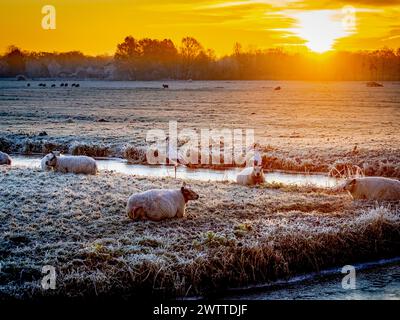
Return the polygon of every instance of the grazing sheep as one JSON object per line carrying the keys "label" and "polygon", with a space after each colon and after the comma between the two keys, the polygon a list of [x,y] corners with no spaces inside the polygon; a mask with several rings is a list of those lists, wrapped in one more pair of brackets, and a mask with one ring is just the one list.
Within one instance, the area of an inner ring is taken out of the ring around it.
{"label": "grazing sheep", "polygon": [[166,89],[170,88],[169,87],[169,85],[167,84],[163,84],[163,88]]}
{"label": "grazing sheep", "polygon": [[260,184],[265,182],[265,176],[263,170],[261,166],[256,165],[252,167],[247,167],[240,172],[237,177],[237,183],[243,185],[253,185]]}
{"label": "grazing sheep", "polygon": [[355,200],[400,200],[400,181],[392,179],[380,177],[366,177],[362,178],[357,178],[348,180],[341,188],[349,192]]}
{"label": "grazing sheep", "polygon": [[5,153],[0,151],[0,165],[11,165],[12,161],[10,156],[9,155]]}
{"label": "grazing sheep", "polygon": [[154,221],[159,221],[165,219],[176,217],[180,218],[184,216],[186,205],[189,200],[197,200],[200,196],[184,184],[180,189],[154,189],[138,194],[134,194],[129,197],[126,209],[127,214],[132,220],[139,219],[148,219]]}
{"label": "grazing sheep", "polygon": [[65,173],[86,174],[90,174],[95,175],[98,171],[96,162],[93,158],[85,156],[56,156],[53,152],[44,157],[41,161],[41,166],[43,170],[47,171],[52,169],[55,171]]}

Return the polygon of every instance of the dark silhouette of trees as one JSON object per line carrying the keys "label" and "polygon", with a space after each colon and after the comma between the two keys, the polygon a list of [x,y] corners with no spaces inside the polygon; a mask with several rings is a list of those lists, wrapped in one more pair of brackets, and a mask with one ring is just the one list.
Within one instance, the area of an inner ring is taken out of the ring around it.
{"label": "dark silhouette of trees", "polygon": [[20,74],[32,77],[71,78],[85,78],[131,80],[163,80],[167,79],[220,80],[342,80],[383,81],[387,80],[400,81],[400,49],[383,48],[379,50],[350,52],[338,51],[329,52],[321,55],[306,51],[298,53],[286,51],[282,48],[273,48],[265,50],[252,49],[246,51],[238,42],[234,45],[232,53],[223,57],[217,58],[212,50],[204,48],[199,41],[191,37],[183,38],[178,48],[170,39],[159,40],[147,38],[137,39],[129,35],[118,45],[114,56],[99,56],[95,57],[87,56],[78,51],[60,53],[38,52],[26,52],[14,46],[9,47],[8,51],[0,58],[0,77],[14,77]]}
{"label": "dark silhouette of trees", "polygon": [[130,80],[140,80],[138,79],[150,80],[166,78],[170,77],[174,78],[175,68],[178,57],[178,52],[175,46],[171,40],[165,39],[160,41],[147,38],[137,40],[131,36],[127,36],[122,44],[118,44],[115,58],[119,74],[124,78]]}
{"label": "dark silhouette of trees", "polygon": [[7,76],[14,76],[22,74],[26,73],[25,72],[25,57],[24,53],[17,47],[12,45],[8,48],[8,52],[4,55],[4,60],[7,65],[6,77]]}

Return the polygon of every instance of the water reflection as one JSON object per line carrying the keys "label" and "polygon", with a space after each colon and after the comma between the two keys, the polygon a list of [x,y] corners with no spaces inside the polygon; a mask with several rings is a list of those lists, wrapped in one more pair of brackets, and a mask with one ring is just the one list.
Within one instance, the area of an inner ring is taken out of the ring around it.
{"label": "water reflection", "polygon": [[273,286],[272,284],[268,289],[258,290],[258,292],[248,293],[243,292],[225,297],[226,299],[249,300],[293,300],[297,299],[302,300],[365,300],[369,299],[378,300],[400,300],[400,261],[366,269],[362,269],[362,265],[356,268],[356,289],[347,290],[342,288],[341,282],[344,275],[338,270],[328,276],[317,276],[301,281],[288,282]]}
{"label": "water reflection", "polygon": [[[136,165],[128,164],[125,160],[119,159],[103,159],[97,161],[99,169],[102,170],[114,171],[119,173],[152,177],[175,177],[174,167],[170,166],[164,166]],[[311,184],[320,187],[331,187],[337,184],[337,179],[320,174],[305,174],[274,172],[268,172],[266,175],[267,182],[274,182],[288,184],[304,185]],[[235,182],[237,174],[242,170],[239,168],[231,168],[223,170],[203,169],[192,169],[181,166],[177,168],[176,176],[180,179],[207,181],[226,181]],[[13,166],[36,168],[40,168],[40,157],[30,156],[19,156],[13,156]]]}

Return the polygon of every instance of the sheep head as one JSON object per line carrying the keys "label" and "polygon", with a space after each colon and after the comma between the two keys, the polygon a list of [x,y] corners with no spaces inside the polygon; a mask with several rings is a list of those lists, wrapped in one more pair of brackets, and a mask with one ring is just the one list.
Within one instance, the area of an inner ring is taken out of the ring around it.
{"label": "sheep head", "polygon": [[46,166],[53,167],[55,167],[57,163],[57,159],[56,155],[52,152],[50,153],[46,156],[46,160],[45,162]]}
{"label": "sheep head", "polygon": [[181,188],[181,191],[186,203],[190,200],[197,200],[199,197],[199,195],[195,192],[185,183],[184,182]]}

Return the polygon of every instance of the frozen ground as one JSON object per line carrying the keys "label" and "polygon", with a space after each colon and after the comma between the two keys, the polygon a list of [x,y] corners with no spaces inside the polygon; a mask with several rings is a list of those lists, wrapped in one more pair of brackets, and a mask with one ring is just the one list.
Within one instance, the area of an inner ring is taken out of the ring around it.
{"label": "frozen ground", "polygon": [[[125,296],[148,295],[169,297],[208,294],[230,287],[240,287],[320,270],[329,267],[399,255],[400,233],[399,202],[378,204],[366,202],[353,202],[347,194],[337,194],[325,189],[270,184],[262,187],[249,188],[230,183],[191,182],[192,186],[200,195],[200,199],[189,204],[186,217],[157,223],[146,221],[132,222],[125,215],[126,200],[131,193],[154,188],[178,187],[181,181],[170,178],[149,178],[102,172],[96,176],[88,176],[42,172],[36,169],[0,167],[0,232],[2,236],[0,242],[0,298],[36,298],[49,295],[80,297],[120,295]],[[40,286],[43,265],[53,265],[58,272],[56,290],[43,291]]]}
{"label": "frozen ground", "polygon": [[[231,183],[192,181],[193,188],[200,194],[200,199],[189,204],[186,218],[161,222],[131,222],[125,215],[125,201],[131,193],[157,187],[177,187],[181,182],[172,178],[131,176],[102,171],[98,176],[82,176],[45,173],[35,169],[0,167],[0,298],[15,297],[25,298],[46,295],[69,296],[124,295],[128,296],[147,295],[171,297],[214,293],[228,287],[240,287],[352,263],[400,255],[400,232],[399,202],[378,204],[366,202],[353,202],[348,195],[317,188],[268,184],[262,187],[248,188]],[[241,82],[169,82],[170,89],[163,91],[161,82],[80,82],[80,88],[48,88],[53,82],[47,81],[47,88],[38,88],[39,81],[31,81],[31,87],[26,87],[26,82],[0,81],[0,149],[7,152],[44,153],[52,149],[95,156],[125,156],[140,163],[147,130],[157,128],[167,129],[169,119],[178,121],[179,129],[226,128],[253,128],[264,149],[264,166],[269,168],[302,171],[328,171],[334,167],[343,171],[361,168],[366,174],[400,177],[400,84],[385,82],[383,88],[368,88],[362,82],[273,82],[263,81]],[[55,266],[58,276],[56,291],[43,291],[40,287],[41,269],[45,265]],[[129,152],[123,153],[125,144],[131,145]],[[281,91],[272,90],[277,85],[282,87]]]}
{"label": "frozen ground", "polygon": [[[359,166],[369,175],[400,177],[400,84],[395,82],[386,82],[382,88],[367,88],[364,82],[275,82],[271,81],[169,82],[170,90],[161,90],[162,82],[120,82],[82,81],[80,88],[60,88],[57,81],[47,81],[47,88],[38,88],[39,81],[31,81],[31,87],[26,87],[26,82],[0,81],[0,150],[17,152],[45,152],[54,149],[100,156],[115,155],[121,156],[123,147],[128,143],[135,148],[145,145],[145,137],[147,130],[155,128],[167,129],[169,120],[177,120],[179,129],[190,128],[199,130],[203,128],[255,128],[256,138],[264,148],[264,166],[276,169],[304,171],[329,171],[332,167]],[[272,90],[277,85],[283,88],[279,91]],[[57,83],[57,88],[48,88],[53,83]],[[48,136],[38,136],[44,130]]]}

